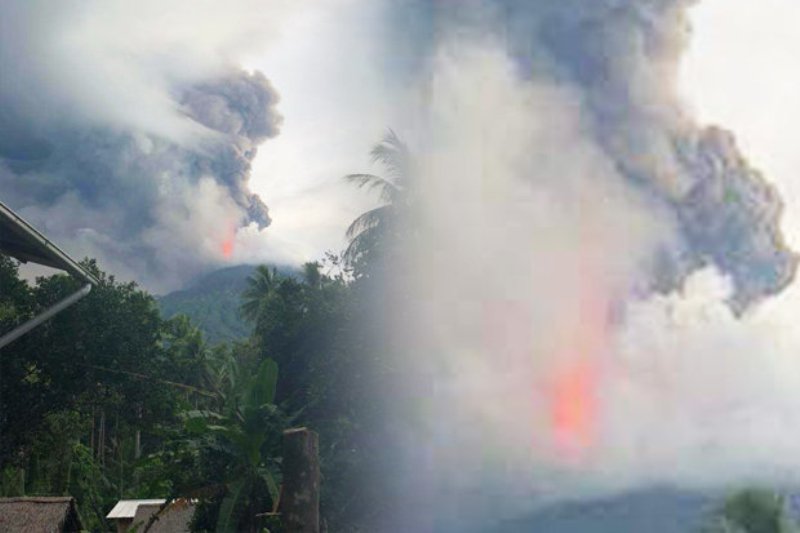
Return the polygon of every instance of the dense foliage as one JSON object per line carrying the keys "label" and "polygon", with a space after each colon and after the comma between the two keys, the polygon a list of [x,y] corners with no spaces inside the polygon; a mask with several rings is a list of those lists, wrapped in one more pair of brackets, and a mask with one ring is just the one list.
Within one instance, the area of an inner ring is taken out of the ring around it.
{"label": "dense foliage", "polygon": [[[153,298],[130,283],[123,284],[101,272],[92,261],[84,265],[101,280],[88,297],[4,349],[0,363],[0,466],[3,475],[1,488],[3,495],[32,494],[72,494],[80,499],[85,520],[96,529],[105,528],[104,517],[110,504],[122,496],[140,496],[150,493],[142,453],[156,450],[164,441],[164,431],[180,423],[178,413],[192,402],[193,386],[173,386],[197,380],[202,367],[202,337],[184,320],[162,321]],[[32,286],[19,278],[16,263],[0,257],[0,281],[4,331],[78,289],[78,282],[63,274],[38,279]]]}
{"label": "dense foliage", "polygon": [[[346,530],[356,519],[353,503],[357,492],[345,486],[356,478],[359,405],[368,405],[358,384],[360,351],[353,347],[353,292],[337,258],[331,254],[325,266],[315,263],[306,265],[301,275],[287,275],[263,266],[255,270],[243,295],[243,312],[254,328],[253,336],[241,342],[211,346],[186,316],[161,319],[155,299],[132,283],[123,284],[101,272],[92,261],[85,264],[101,281],[88,297],[3,350],[0,407],[2,495],[69,494],[77,497],[84,520],[92,530],[108,530],[105,515],[119,498],[194,497],[201,501],[195,521],[197,530],[257,530],[269,521],[254,516],[272,510],[278,497],[281,430],[291,423],[311,426],[321,434],[325,495],[322,503],[328,521],[335,530]],[[20,279],[16,262],[0,258],[0,318],[4,332],[79,287],[76,281],[63,274],[38,279],[32,284]]]}

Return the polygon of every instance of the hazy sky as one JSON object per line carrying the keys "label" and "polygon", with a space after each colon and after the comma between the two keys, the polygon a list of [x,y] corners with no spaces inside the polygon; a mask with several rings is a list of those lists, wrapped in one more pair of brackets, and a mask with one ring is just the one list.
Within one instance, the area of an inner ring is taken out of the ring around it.
{"label": "hazy sky", "polygon": [[[280,136],[264,146],[255,162],[252,188],[268,200],[275,219],[269,233],[286,242],[303,257],[313,258],[326,249],[341,247],[345,225],[374,200],[342,185],[339,175],[369,167],[366,152],[388,127],[398,127],[404,119],[403,92],[392,84],[385,68],[384,27],[387,23],[383,3],[340,0],[294,14],[264,53],[246,58],[245,65],[267,72],[281,94],[280,110],[286,119]],[[693,29],[690,46],[680,68],[679,89],[691,113],[703,124],[716,124],[734,131],[746,157],[778,186],[788,205],[783,226],[791,243],[800,244],[800,151],[794,136],[784,134],[800,121],[800,70],[796,64],[800,53],[800,35],[796,30],[800,17],[800,4],[793,0],[704,0],[690,10]]]}
{"label": "hazy sky", "polygon": [[376,201],[345,184],[341,177],[348,173],[377,169],[370,166],[368,151],[392,125],[398,113],[392,87],[383,64],[383,41],[384,7],[381,2],[365,2],[357,0],[337,0],[308,7],[292,15],[265,52],[246,58],[245,66],[267,72],[281,95],[280,109],[285,119],[280,136],[264,146],[255,162],[251,187],[269,201],[273,222],[266,234],[286,241],[305,260],[319,258],[325,250],[340,250],[344,244],[344,232],[350,221]]}

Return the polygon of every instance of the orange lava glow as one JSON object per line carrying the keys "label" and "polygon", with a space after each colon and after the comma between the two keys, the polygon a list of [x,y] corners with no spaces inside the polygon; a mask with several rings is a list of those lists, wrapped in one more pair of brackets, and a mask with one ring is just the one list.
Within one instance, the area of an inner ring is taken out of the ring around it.
{"label": "orange lava glow", "polygon": [[610,344],[610,292],[595,268],[596,263],[588,253],[581,266],[581,275],[577,284],[577,297],[574,310],[565,314],[562,333],[563,337],[558,349],[557,362],[550,377],[549,402],[550,429],[554,447],[560,459],[569,462],[585,460],[596,442],[601,417],[598,396],[601,378],[601,369],[606,366],[605,360]]}
{"label": "orange lava glow", "polygon": [[592,364],[587,361],[580,361],[556,377],[552,393],[551,418],[553,436],[557,450],[562,457],[571,459],[579,458],[592,446],[597,409],[595,395],[596,379],[596,372]]}
{"label": "orange lava glow", "polygon": [[231,224],[227,230],[226,235],[221,244],[221,251],[222,255],[225,260],[229,260],[232,258],[235,246],[235,240],[236,232],[235,227]]}
{"label": "orange lava glow", "polygon": [[234,249],[234,244],[233,239],[225,239],[222,244],[222,254],[225,259],[229,259],[232,257]]}

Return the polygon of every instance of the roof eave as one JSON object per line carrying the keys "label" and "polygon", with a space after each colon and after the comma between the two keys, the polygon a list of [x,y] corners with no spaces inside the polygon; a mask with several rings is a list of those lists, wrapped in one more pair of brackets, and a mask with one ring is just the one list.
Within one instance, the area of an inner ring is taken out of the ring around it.
{"label": "roof eave", "polygon": [[97,285],[99,280],[23,219],[0,201],[0,222],[7,221],[16,229],[33,242],[36,248],[35,250],[25,250],[10,241],[4,241],[0,235],[0,251],[23,262],[32,262],[63,270],[75,277],[93,285]]}

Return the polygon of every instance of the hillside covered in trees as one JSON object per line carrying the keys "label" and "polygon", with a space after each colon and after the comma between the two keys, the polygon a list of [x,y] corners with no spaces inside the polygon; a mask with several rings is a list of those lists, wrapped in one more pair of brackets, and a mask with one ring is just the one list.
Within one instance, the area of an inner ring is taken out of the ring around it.
{"label": "hillside covered in trees", "polygon": [[163,317],[169,318],[179,315],[186,315],[203,332],[207,341],[213,344],[246,339],[252,331],[252,327],[242,319],[240,312],[240,297],[247,284],[247,277],[251,275],[255,268],[249,264],[226,268],[212,272],[190,282],[186,288],[156,298]]}

